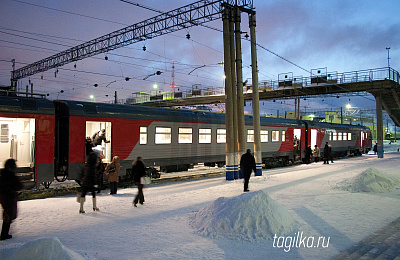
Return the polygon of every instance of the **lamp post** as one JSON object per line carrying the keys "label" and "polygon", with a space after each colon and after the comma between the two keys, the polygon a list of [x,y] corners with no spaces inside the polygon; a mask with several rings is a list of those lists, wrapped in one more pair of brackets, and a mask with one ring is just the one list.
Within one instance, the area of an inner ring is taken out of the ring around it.
{"label": "lamp post", "polygon": [[388,59],[387,57],[388,61],[388,68],[390,68],[390,61],[389,63],[390,57],[389,55],[390,47],[386,47],[386,49],[388,53]]}

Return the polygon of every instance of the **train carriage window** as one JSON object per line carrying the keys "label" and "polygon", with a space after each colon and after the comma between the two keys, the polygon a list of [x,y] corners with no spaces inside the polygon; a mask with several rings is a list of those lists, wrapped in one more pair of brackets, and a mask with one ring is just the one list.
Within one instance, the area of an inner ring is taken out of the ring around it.
{"label": "train carriage window", "polygon": [[349,141],[352,140],[352,136],[351,133],[346,134],[348,135],[348,139]]}
{"label": "train carriage window", "polygon": [[199,143],[211,143],[211,129],[199,129]]}
{"label": "train carriage window", "polygon": [[282,142],[285,142],[286,138],[285,137],[285,131],[282,131]]}
{"label": "train carriage window", "polygon": [[337,134],[338,133],[334,132],[332,137],[332,141],[336,141],[337,139]]}
{"label": "train carriage window", "polygon": [[342,134],[340,131],[338,134],[338,141],[341,141],[342,139]]}
{"label": "train carriage window", "polygon": [[140,142],[138,143],[145,145],[143,144],[147,144],[147,127],[140,127]]}
{"label": "train carriage window", "polygon": [[254,130],[248,130],[247,133],[247,142],[252,143],[254,142]]}
{"label": "train carriage window", "polygon": [[266,130],[261,130],[260,133],[260,138],[262,143],[264,143],[268,142],[268,131]]}
{"label": "train carriage window", "polygon": [[329,141],[333,140],[332,139],[332,132],[330,132],[328,133]]}
{"label": "train carriage window", "polygon": [[178,144],[179,143],[184,143],[191,144],[192,142],[192,128],[179,128]]}
{"label": "train carriage window", "polygon": [[202,144],[211,144],[211,129],[207,128],[200,128],[199,131],[199,143]]}
{"label": "train carriage window", "polygon": [[272,142],[276,142],[279,141],[279,130],[276,130],[272,131]]}
{"label": "train carriage window", "polygon": [[0,141],[2,143],[8,143],[9,141],[9,125],[7,124],[1,124]]}
{"label": "train carriage window", "polygon": [[217,129],[217,143],[226,143],[226,129]]}
{"label": "train carriage window", "polygon": [[171,128],[165,127],[156,127],[155,138],[155,143],[158,144],[171,144]]}
{"label": "train carriage window", "polygon": [[346,141],[347,141],[347,133],[343,133],[343,140]]}

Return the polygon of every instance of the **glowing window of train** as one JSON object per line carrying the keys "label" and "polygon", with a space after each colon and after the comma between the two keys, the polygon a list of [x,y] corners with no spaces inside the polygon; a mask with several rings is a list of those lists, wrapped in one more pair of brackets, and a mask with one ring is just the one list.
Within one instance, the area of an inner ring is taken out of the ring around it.
{"label": "glowing window of train", "polygon": [[332,132],[330,132],[328,133],[329,141],[333,140],[332,139]]}
{"label": "glowing window of train", "polygon": [[342,134],[340,131],[338,134],[338,141],[341,141],[342,139]]}
{"label": "glowing window of train", "polygon": [[199,129],[199,143],[211,143],[211,129]]}
{"label": "glowing window of train", "polygon": [[247,133],[247,142],[252,143],[250,142],[254,142],[254,130],[248,130]]}
{"label": "glowing window of train", "polygon": [[282,142],[286,141],[285,135],[285,131],[282,131]]}
{"label": "glowing window of train", "polygon": [[260,136],[261,142],[268,142],[268,131],[266,130],[260,130]]}
{"label": "glowing window of train", "polygon": [[171,142],[171,128],[163,127],[156,127],[155,139],[155,143],[158,144],[170,144]]}
{"label": "glowing window of train", "polygon": [[272,131],[272,142],[280,141],[279,140],[279,130],[276,130]]}
{"label": "glowing window of train", "polygon": [[217,143],[226,143],[226,129],[217,129]]}
{"label": "glowing window of train", "polygon": [[351,133],[348,133],[348,139],[349,141],[352,140],[352,136]]}
{"label": "glowing window of train", "polygon": [[343,140],[346,141],[347,139],[347,133],[343,133]]}
{"label": "glowing window of train", "polygon": [[147,144],[147,127],[140,127],[140,144]]}
{"label": "glowing window of train", "polygon": [[2,143],[8,143],[9,141],[9,125],[7,124],[1,124],[0,141]]}
{"label": "glowing window of train", "polygon": [[334,132],[332,138],[333,141],[336,141],[337,139],[337,134],[338,133]]}
{"label": "glowing window of train", "polygon": [[178,143],[192,143],[192,128],[179,128],[179,132]]}

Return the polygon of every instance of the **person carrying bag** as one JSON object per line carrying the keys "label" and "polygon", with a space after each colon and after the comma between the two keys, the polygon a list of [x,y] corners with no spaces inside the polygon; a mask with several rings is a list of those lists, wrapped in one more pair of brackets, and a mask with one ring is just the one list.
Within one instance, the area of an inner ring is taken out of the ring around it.
{"label": "person carrying bag", "polygon": [[137,159],[133,162],[132,169],[133,177],[135,185],[137,185],[138,189],[138,193],[135,198],[133,202],[133,203],[136,208],[138,202],[143,205],[144,201],[144,197],[143,190],[145,184],[147,184],[145,178],[151,179],[147,175],[146,177],[145,167],[144,163],[141,157],[137,157]]}

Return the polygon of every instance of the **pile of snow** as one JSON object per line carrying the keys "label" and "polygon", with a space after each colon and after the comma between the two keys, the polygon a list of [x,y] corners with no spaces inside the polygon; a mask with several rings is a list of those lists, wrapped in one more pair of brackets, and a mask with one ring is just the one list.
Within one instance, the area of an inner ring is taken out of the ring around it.
{"label": "pile of snow", "polygon": [[388,174],[380,173],[376,168],[368,168],[368,169],[359,174],[352,179],[343,181],[343,182],[337,184],[336,188],[352,192],[367,192],[374,193],[389,192],[400,186],[400,182],[399,180],[387,175]]}
{"label": "pile of snow", "polygon": [[194,215],[191,224],[200,234],[213,237],[222,236],[229,238],[246,240],[267,239],[272,239],[275,234],[282,236],[291,233],[296,226],[296,222],[290,212],[275,201],[267,194],[261,190],[256,192],[246,193],[236,197],[231,198],[221,197],[208,206],[202,209]]}
{"label": "pile of snow", "polygon": [[8,259],[11,260],[23,260],[27,259],[54,260],[81,260],[86,259],[79,254],[69,249],[62,245],[58,238],[46,238],[37,240],[27,243],[13,251]]}

